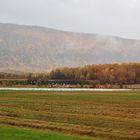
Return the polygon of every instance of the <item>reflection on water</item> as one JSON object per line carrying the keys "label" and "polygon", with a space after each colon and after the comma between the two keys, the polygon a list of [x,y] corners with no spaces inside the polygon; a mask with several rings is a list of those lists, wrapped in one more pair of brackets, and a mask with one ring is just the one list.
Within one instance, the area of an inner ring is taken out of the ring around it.
{"label": "reflection on water", "polygon": [[102,89],[88,88],[0,88],[0,90],[20,90],[35,91],[128,91],[133,89]]}

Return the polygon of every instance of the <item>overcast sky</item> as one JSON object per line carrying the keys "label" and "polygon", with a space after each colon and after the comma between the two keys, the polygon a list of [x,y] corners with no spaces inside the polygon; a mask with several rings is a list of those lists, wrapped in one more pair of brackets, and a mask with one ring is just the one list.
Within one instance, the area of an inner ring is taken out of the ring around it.
{"label": "overcast sky", "polygon": [[121,36],[127,38],[131,38],[140,39],[140,0],[0,0],[0,22],[21,24],[34,25],[44,26],[54,28],[60,29],[68,31],[78,32],[93,33],[105,34],[110,35]]}

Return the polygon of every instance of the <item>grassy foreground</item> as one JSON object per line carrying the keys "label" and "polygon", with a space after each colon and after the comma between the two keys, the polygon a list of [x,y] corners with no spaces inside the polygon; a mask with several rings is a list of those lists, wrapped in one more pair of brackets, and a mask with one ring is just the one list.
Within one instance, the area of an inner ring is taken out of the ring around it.
{"label": "grassy foreground", "polygon": [[[93,140],[89,138],[88,138],[72,137],[74,136],[60,134],[52,132],[47,132],[41,131],[22,128],[12,127],[4,126],[0,126],[0,140]],[[92,139],[95,140],[99,140],[97,139]]]}
{"label": "grassy foreground", "polygon": [[[31,139],[38,140],[60,140],[73,140],[74,138],[70,136],[61,135],[62,133],[67,134],[75,135],[79,135],[79,137],[88,137],[100,139],[105,140],[140,140],[140,91],[106,92],[55,92],[33,91],[0,91],[0,140],[14,140],[12,139],[20,140],[20,138],[26,140]],[[48,130],[54,131],[49,133]],[[59,134],[53,133],[58,132]],[[75,139],[78,140],[78,138]]]}

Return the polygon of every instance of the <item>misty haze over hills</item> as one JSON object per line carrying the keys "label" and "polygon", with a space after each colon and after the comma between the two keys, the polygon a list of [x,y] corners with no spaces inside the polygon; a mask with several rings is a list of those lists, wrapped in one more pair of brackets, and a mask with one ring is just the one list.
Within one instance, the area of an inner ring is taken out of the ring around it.
{"label": "misty haze over hills", "polygon": [[138,62],[140,62],[140,41],[137,40],[125,39],[117,37],[93,34],[89,34],[66,32],[48,28],[31,26],[27,26],[11,24],[0,24],[0,71],[11,71],[34,72],[43,72],[51,70],[58,67],[74,67],[81,66],[89,64],[110,63]]}

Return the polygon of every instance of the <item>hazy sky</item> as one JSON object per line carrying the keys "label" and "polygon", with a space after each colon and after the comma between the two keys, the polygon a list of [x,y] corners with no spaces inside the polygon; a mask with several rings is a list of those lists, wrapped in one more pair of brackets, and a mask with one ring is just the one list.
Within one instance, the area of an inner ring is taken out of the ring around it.
{"label": "hazy sky", "polygon": [[0,0],[0,22],[23,24],[32,25],[37,25],[55,28],[65,30],[77,32],[95,33],[120,36],[128,38],[135,38],[140,39],[140,0]]}

